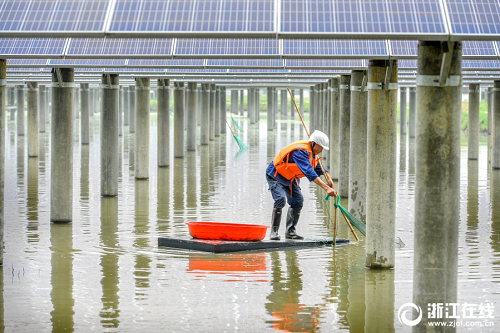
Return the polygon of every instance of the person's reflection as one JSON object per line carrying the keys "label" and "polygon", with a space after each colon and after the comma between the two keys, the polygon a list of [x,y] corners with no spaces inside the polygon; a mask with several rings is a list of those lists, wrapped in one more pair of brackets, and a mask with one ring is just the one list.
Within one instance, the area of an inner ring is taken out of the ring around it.
{"label": "person's reflection", "polygon": [[28,169],[27,192],[27,221],[28,219],[27,231],[28,235],[27,235],[29,243],[35,243],[39,241],[38,226],[38,177],[38,158],[34,157],[28,157]]}
{"label": "person's reflection", "polygon": [[271,259],[271,283],[272,291],[267,298],[270,301],[265,305],[268,312],[274,319],[270,322],[272,329],[289,332],[309,332],[316,331],[318,323],[319,314],[319,310],[317,306],[309,307],[299,303],[299,299],[302,289],[302,273],[298,267],[296,251],[284,251],[286,262],[286,277],[282,270],[279,255],[279,253],[275,252],[270,253]]}
{"label": "person's reflection", "polygon": [[[500,170],[496,169],[490,169],[490,185],[491,207],[491,228],[490,243],[494,256],[498,256],[500,253]],[[500,273],[500,264],[498,260],[493,262],[494,266],[493,269],[497,274]]]}
{"label": "person's reflection", "polygon": [[61,332],[65,331],[70,332],[74,331],[74,318],[73,279],[72,228],[72,223],[66,223],[62,224],[56,223],[50,224],[51,260],[51,298],[53,309],[51,312],[51,319],[53,332]]}
{"label": "person's reflection", "polygon": [[415,186],[415,160],[416,156],[415,145],[415,138],[409,138],[408,145],[409,145],[408,152],[408,190],[413,191]]}
{"label": "person's reflection", "polygon": [[157,225],[158,231],[163,232],[168,231],[169,227],[170,201],[170,168],[162,167],[157,168],[157,197]]}
{"label": "person's reflection", "polygon": [[117,230],[118,224],[118,197],[101,197],[101,221],[100,244],[103,250],[100,262],[102,276],[101,280],[102,296],[102,308],[100,312],[101,323],[104,330],[115,329],[119,327],[119,316],[120,312],[119,307],[118,287],[119,283],[119,266]]}
{"label": "person's reflection", "polygon": [[134,247],[136,251],[140,251],[135,255],[135,263],[134,270],[136,290],[136,296],[144,296],[145,289],[149,288],[149,276],[151,273],[150,267],[151,259],[148,255],[139,252],[141,251],[149,247],[149,180],[139,180],[135,182],[135,212]]}
{"label": "person's reflection", "polygon": [[394,286],[394,270],[375,270],[371,269],[366,271],[365,278],[365,303],[366,307],[364,332],[394,332],[394,303],[395,299]]}

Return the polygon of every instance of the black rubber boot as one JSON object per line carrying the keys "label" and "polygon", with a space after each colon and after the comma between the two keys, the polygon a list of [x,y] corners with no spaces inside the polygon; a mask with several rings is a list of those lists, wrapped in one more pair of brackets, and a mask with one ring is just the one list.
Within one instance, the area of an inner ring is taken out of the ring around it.
{"label": "black rubber boot", "polygon": [[298,220],[300,216],[300,210],[296,210],[292,208],[289,208],[287,215],[286,224],[286,229],[285,238],[288,239],[294,239],[299,240],[303,239],[303,237],[296,234],[296,232],[295,228],[297,224]]}
{"label": "black rubber boot", "polygon": [[280,240],[280,237],[278,233],[279,228],[281,219],[282,212],[282,208],[274,208],[272,214],[272,220],[271,231],[270,240]]}

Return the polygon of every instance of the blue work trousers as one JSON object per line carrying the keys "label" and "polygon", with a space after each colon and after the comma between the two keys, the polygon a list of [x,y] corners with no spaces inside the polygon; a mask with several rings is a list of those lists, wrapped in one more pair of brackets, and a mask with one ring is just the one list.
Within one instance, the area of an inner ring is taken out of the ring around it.
{"label": "blue work trousers", "polygon": [[274,202],[274,208],[283,208],[287,201],[290,207],[296,210],[301,210],[303,206],[303,197],[301,193],[300,187],[294,182],[292,183],[291,188],[291,194],[289,185],[285,185],[279,182],[274,178],[266,174],[266,178],[269,185],[269,189],[271,192]]}

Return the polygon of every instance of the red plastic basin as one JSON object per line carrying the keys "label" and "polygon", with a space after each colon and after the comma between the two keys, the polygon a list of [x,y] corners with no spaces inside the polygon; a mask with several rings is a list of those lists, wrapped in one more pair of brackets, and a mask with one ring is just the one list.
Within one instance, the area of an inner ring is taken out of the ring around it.
{"label": "red plastic basin", "polygon": [[190,235],[194,238],[200,239],[213,240],[247,241],[260,241],[265,237],[266,231],[269,226],[248,224],[227,223],[215,222],[187,222]]}

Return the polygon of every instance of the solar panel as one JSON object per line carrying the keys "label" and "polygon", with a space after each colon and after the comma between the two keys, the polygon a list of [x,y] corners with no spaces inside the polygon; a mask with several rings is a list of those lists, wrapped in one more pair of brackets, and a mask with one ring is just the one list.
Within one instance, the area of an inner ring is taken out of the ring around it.
{"label": "solar panel", "polygon": [[239,67],[247,68],[256,67],[278,67],[283,68],[283,60],[277,59],[207,59],[207,67],[211,66],[226,67],[224,68]]}
{"label": "solar panel", "polygon": [[140,59],[130,59],[128,62],[128,66],[132,67],[137,66],[139,67],[144,66],[155,66],[167,68],[168,67],[196,68],[203,68],[204,64],[204,59],[146,59],[148,60]]}
{"label": "solar panel", "polygon": [[49,62],[49,66],[68,66],[75,67],[79,66],[90,67],[103,67],[107,66],[120,67],[124,67],[126,63],[126,59],[51,59]]}
{"label": "solar panel", "polygon": [[417,60],[409,59],[400,59],[402,60],[398,60],[398,70],[406,68],[415,69],[416,71],[417,67]]}
{"label": "solar panel", "polygon": [[413,57],[417,58],[418,41],[414,40],[391,40],[390,42],[389,40],[390,46],[391,56],[398,57],[396,58]]}
{"label": "solar panel", "polygon": [[317,68],[321,69],[326,67],[334,69],[335,68],[346,68],[353,69],[362,68],[366,67],[366,61],[362,59],[286,59],[285,69],[300,68],[309,69]]}
{"label": "solar panel", "polygon": [[486,69],[499,69],[500,67],[500,60],[462,60],[462,69],[464,70],[471,69],[475,69],[475,70],[483,68]]}
{"label": "solar panel", "polygon": [[464,41],[462,44],[462,53],[463,57],[487,57],[495,59],[498,57],[495,46],[493,42],[485,41]]}
{"label": "solar panel", "polygon": [[415,0],[383,1],[321,0],[291,0],[281,2],[281,19],[280,32],[308,32],[345,34],[350,33],[395,34],[403,33],[408,34],[445,34],[446,30],[438,0]]}
{"label": "solar panel", "polygon": [[39,32],[82,31],[99,32],[103,30],[104,26],[104,22],[109,4],[110,0],[65,0],[63,1],[51,0],[42,1],[38,0],[4,0],[0,9],[0,31],[20,31],[24,32],[35,31]]}
{"label": "solar panel", "polygon": [[382,56],[388,56],[388,52],[385,40],[312,40],[302,39],[300,40],[283,40],[283,55],[292,56],[361,56],[365,57]]}
{"label": "solar panel", "polygon": [[133,38],[127,39],[123,38],[111,39],[102,39],[94,38],[78,39],[71,39],[66,55],[71,56],[105,55],[134,56],[148,56],[152,55],[167,56],[171,56],[172,39],[151,39]]}
{"label": "solar panel", "polygon": [[177,39],[174,55],[272,55],[279,56],[279,42],[274,39]]}
{"label": "solar panel", "polygon": [[36,68],[47,65],[48,60],[44,59],[9,59],[7,65],[8,67],[13,66],[17,66],[38,67]]}
{"label": "solar panel", "polygon": [[240,32],[251,31],[255,32],[268,31],[274,31],[274,0],[234,0],[230,1],[216,0],[200,0],[196,1],[174,0],[117,0],[109,28],[109,32],[130,32],[135,31],[162,32]]}
{"label": "solar panel", "polygon": [[480,34],[500,34],[500,5],[498,1],[490,0],[484,0],[480,1],[476,0],[446,0],[445,2],[448,13],[452,35],[455,34],[470,34],[475,35],[476,39]]}
{"label": "solar panel", "polygon": [[65,46],[67,39],[63,38],[0,38],[0,55],[28,55],[32,56],[39,55],[45,55],[58,56],[63,55]]}

